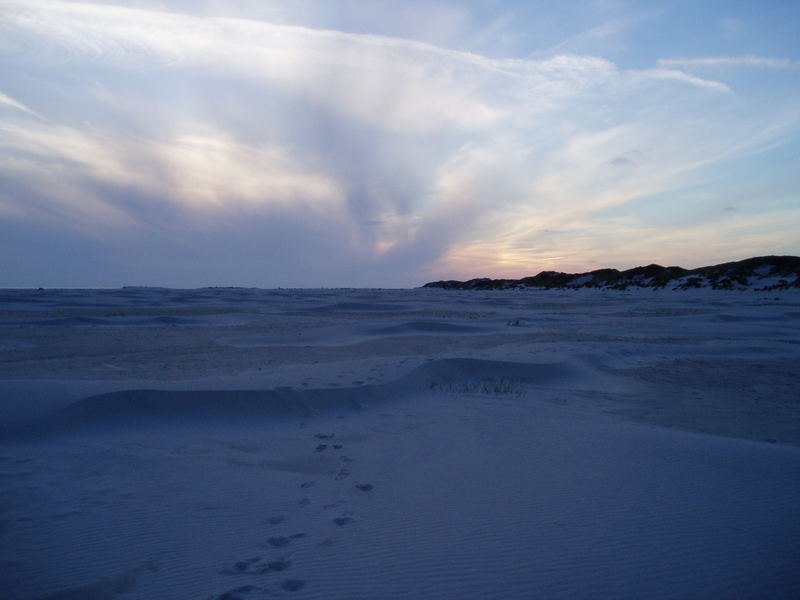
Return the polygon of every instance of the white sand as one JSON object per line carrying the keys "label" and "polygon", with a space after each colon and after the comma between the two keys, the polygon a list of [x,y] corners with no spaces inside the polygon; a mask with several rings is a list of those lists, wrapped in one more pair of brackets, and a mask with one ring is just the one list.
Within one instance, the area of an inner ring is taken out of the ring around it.
{"label": "white sand", "polygon": [[665,292],[521,291],[485,292],[330,290],[299,291],[126,289],[111,291],[1,291],[0,313],[0,598],[42,600],[315,598],[320,599],[421,598],[799,598],[800,594],[800,368],[800,296],[795,292]]}

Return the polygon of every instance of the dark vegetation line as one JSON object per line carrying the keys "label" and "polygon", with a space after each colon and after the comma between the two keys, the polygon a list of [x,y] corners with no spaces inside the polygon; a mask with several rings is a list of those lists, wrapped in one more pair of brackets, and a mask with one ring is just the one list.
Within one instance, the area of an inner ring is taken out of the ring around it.
{"label": "dark vegetation line", "polygon": [[687,269],[677,266],[664,267],[656,264],[641,266],[622,271],[610,268],[575,274],[552,271],[542,271],[537,275],[520,279],[499,279],[481,278],[464,281],[438,281],[427,283],[422,287],[431,288],[488,290],[492,289],[539,288],[549,289],[582,288],[597,288],[623,290],[630,288],[686,289],[697,288],[707,288],[723,290],[751,289],[765,291],[800,288],[800,256],[765,256],[691,269]]}

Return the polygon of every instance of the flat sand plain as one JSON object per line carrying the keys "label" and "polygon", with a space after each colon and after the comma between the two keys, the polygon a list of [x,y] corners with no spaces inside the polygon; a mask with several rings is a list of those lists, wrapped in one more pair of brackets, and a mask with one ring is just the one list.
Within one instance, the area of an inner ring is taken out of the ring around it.
{"label": "flat sand plain", "polygon": [[118,290],[7,290],[0,292],[0,573],[0,598],[197,598],[228,600],[270,597],[325,598],[799,598],[800,525],[795,517],[800,495],[800,297],[796,292],[538,291],[162,289],[125,288]]}

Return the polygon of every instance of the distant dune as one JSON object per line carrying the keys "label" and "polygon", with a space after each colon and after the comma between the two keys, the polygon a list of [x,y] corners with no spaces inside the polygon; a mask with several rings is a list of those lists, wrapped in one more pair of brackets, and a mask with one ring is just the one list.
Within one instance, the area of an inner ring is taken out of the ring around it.
{"label": "distant dune", "polygon": [[548,289],[583,288],[598,288],[624,290],[630,288],[653,288],[683,290],[694,288],[705,288],[719,290],[753,290],[768,291],[795,288],[800,288],[800,256],[765,256],[691,269],[675,266],[664,267],[656,263],[621,271],[611,268],[600,269],[584,273],[572,274],[554,271],[543,271],[535,276],[518,279],[500,279],[480,278],[463,281],[448,280],[427,283],[422,287],[452,289],[507,289],[531,287]]}

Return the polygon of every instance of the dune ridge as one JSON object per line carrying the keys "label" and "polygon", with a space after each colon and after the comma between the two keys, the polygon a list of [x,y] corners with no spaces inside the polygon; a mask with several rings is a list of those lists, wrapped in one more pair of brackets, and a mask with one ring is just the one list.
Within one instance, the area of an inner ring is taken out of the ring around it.
{"label": "dune ridge", "polygon": [[0,433],[7,439],[55,435],[91,429],[115,427],[124,429],[161,423],[165,420],[193,420],[234,421],[259,417],[308,417],[343,410],[357,410],[380,403],[394,402],[427,390],[448,390],[452,392],[495,393],[508,393],[526,384],[554,384],[568,380],[573,387],[580,370],[571,364],[538,364],[453,358],[426,362],[392,383],[344,388],[294,389],[289,387],[267,390],[179,390],[133,389],[93,395],[70,404],[49,414],[25,421],[0,425]]}

